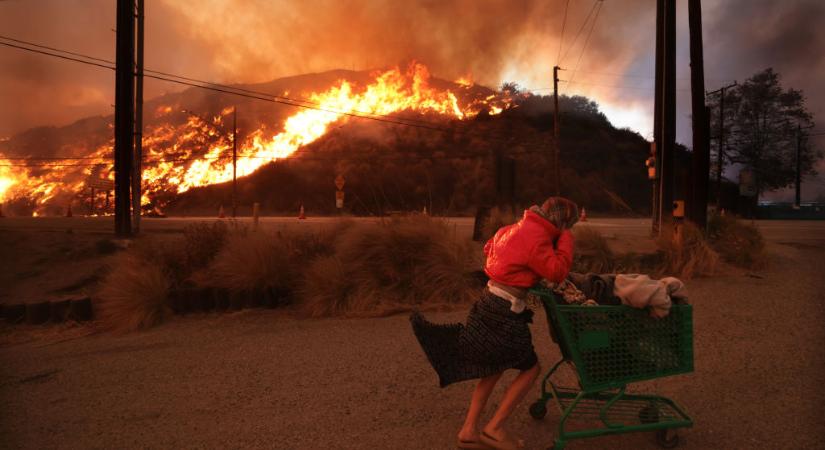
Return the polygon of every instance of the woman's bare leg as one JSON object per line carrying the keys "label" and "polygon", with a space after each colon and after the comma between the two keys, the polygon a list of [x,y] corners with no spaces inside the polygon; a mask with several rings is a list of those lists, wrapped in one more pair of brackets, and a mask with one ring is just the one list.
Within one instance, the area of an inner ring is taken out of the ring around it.
{"label": "woman's bare leg", "polygon": [[470,406],[464,423],[458,435],[459,439],[465,441],[475,441],[478,437],[478,424],[479,418],[493,389],[503,373],[500,373],[480,379],[476,387],[472,396]]}
{"label": "woman's bare leg", "polygon": [[494,415],[483,431],[492,437],[498,440],[505,438],[506,435],[502,427],[504,423],[532,386],[540,372],[540,367],[538,363],[530,369],[520,372],[507,390],[499,406]]}

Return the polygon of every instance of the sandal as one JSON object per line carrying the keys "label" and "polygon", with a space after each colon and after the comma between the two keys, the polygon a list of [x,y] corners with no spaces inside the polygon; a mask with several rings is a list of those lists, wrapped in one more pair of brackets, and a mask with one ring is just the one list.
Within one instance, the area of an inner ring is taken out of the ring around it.
{"label": "sandal", "polygon": [[464,450],[491,450],[492,448],[476,439],[477,440],[468,440],[470,441],[458,439],[457,442],[457,448]]}
{"label": "sandal", "polygon": [[509,438],[505,438],[501,440],[499,440],[482,431],[479,438],[480,442],[494,449],[501,450],[519,450],[524,447],[520,443]]}

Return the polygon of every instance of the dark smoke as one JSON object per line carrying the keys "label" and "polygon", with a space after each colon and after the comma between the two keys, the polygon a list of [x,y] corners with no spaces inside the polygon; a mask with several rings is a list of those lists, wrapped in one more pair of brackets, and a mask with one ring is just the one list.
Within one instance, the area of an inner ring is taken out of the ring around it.
{"label": "dark smoke", "polygon": [[[559,38],[565,0],[429,0],[407,1],[369,0],[312,0],[296,2],[277,2],[266,0],[147,0],[146,67],[212,80],[243,83],[267,81],[279,77],[339,68],[360,69],[387,67],[414,59],[426,63],[435,76],[452,80],[470,73],[477,82],[494,87],[505,81],[516,81],[524,87],[538,89],[551,87],[551,72],[559,51]],[[804,90],[809,108],[819,118],[825,117],[825,91],[819,86],[825,72],[825,4],[821,0],[704,0],[706,89],[711,90],[735,79],[740,81],[769,66],[781,73],[784,86]],[[562,79],[573,78],[573,83],[561,83],[562,93],[587,95],[598,102],[617,126],[629,126],[647,136],[651,130],[655,2],[647,0],[605,0],[578,73],[562,72]],[[0,51],[0,138],[36,125],[61,125],[91,114],[110,115],[113,98],[113,73],[2,47]],[[114,0],[40,0],[0,2],[0,33],[110,59],[114,59]],[[686,2],[678,2],[678,140],[690,143],[689,70]],[[593,5],[593,1],[571,0],[564,40],[565,53]],[[560,66],[574,69],[589,28],[585,28]],[[147,81],[147,98],[181,87],[161,82]]]}

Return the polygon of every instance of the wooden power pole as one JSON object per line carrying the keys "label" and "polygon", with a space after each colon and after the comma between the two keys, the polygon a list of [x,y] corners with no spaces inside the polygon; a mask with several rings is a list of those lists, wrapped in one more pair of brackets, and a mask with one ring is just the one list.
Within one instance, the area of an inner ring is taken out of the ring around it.
{"label": "wooden power pole", "polygon": [[132,229],[134,233],[138,233],[140,229],[142,186],[142,138],[143,94],[144,44],[144,0],[136,0],[137,40],[136,70],[135,115],[134,150],[132,184],[132,210],[133,218]]}
{"label": "wooden power pole", "polygon": [[237,165],[237,124],[236,120],[237,116],[237,109],[235,105],[233,108],[233,133],[232,137],[233,149],[233,154],[232,158],[233,162],[233,170],[232,193],[232,217],[235,218],[237,211],[237,196],[236,177],[237,173],[236,169]]}
{"label": "wooden power pole", "polygon": [[796,165],[795,188],[795,201],[793,205],[794,209],[801,209],[801,159],[802,137],[802,130],[801,125],[798,124],[797,128],[796,151]]}
{"label": "wooden power pole", "polygon": [[724,120],[725,116],[725,91],[730,88],[736,86],[735,80],[732,84],[725,86],[715,91],[709,92],[708,95],[719,93],[720,97],[719,106],[719,119],[718,142],[718,150],[716,170],[716,204],[717,210],[721,209],[721,191],[724,156],[725,134]]}
{"label": "wooden power pole", "polygon": [[655,233],[661,232],[663,222],[671,218],[673,206],[675,127],[675,29],[676,9],[675,0],[657,0],[656,61],[656,86],[654,116],[654,138],[656,145],[659,181],[658,210],[655,215],[653,229]]}
{"label": "wooden power pole", "polygon": [[130,210],[131,170],[133,154],[135,108],[134,87],[135,27],[135,7],[134,0],[117,0],[116,17],[117,15],[116,46],[115,114],[114,133],[115,206],[114,210],[115,218],[115,233],[119,236],[129,236],[131,232]]}
{"label": "wooden power pole", "polygon": [[658,181],[661,175],[661,168],[662,127],[663,85],[664,78],[663,65],[663,58],[664,44],[663,40],[664,22],[664,9],[663,4],[665,0],[657,0],[656,15],[655,75],[654,112],[654,127],[653,131],[654,137],[652,158],[654,158],[654,164],[655,176],[653,184],[653,191],[652,195],[653,199],[652,220],[651,232],[653,236],[657,236],[659,232],[659,226],[661,211],[659,198],[660,196],[660,185]]}
{"label": "wooden power pole", "polygon": [[710,164],[710,154],[707,109],[705,103],[705,90],[703,60],[703,48],[701,6],[701,0],[688,0],[690,47],[691,87],[692,101],[692,142],[693,146],[691,174],[691,184],[688,213],[691,221],[701,229],[705,229],[707,218],[708,187]]}
{"label": "wooden power pole", "polygon": [[553,150],[553,166],[554,188],[556,197],[560,195],[560,188],[559,145],[559,115],[558,92],[558,71],[561,70],[558,66],[553,66],[554,108],[554,127]]}

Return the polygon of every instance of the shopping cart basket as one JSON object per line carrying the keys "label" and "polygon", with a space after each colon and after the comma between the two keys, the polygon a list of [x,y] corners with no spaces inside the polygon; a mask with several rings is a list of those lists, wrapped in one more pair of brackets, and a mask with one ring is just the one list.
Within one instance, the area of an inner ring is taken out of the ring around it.
{"label": "shopping cart basket", "polygon": [[[650,317],[648,311],[624,306],[593,306],[567,305],[549,289],[535,288],[530,291],[539,298],[546,312],[551,336],[561,349],[562,359],[556,363],[543,379],[540,398],[530,406],[531,417],[541,419],[547,414],[547,401],[552,398],[561,415],[553,450],[562,450],[569,440],[640,431],[656,432],[656,441],[663,447],[670,448],[677,446],[679,439],[676,428],[692,427],[693,421],[677,403],[663,396],[626,393],[628,383],[693,372],[692,310],[690,305],[673,305],[668,316],[658,319]],[[564,387],[554,383],[552,377],[563,364],[571,366],[577,375],[578,387]]]}

